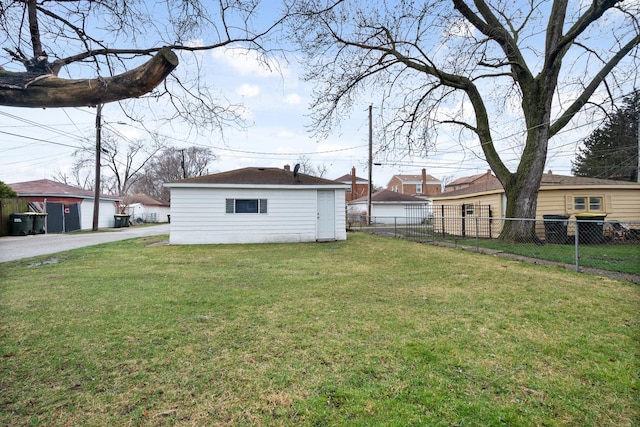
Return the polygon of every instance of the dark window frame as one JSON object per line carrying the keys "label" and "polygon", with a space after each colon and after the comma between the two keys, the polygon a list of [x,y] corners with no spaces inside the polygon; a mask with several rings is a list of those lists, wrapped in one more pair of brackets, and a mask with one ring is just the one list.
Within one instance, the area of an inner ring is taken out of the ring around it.
{"label": "dark window frame", "polygon": [[251,198],[227,198],[225,201],[225,212],[228,214],[268,214],[268,203],[267,199]]}

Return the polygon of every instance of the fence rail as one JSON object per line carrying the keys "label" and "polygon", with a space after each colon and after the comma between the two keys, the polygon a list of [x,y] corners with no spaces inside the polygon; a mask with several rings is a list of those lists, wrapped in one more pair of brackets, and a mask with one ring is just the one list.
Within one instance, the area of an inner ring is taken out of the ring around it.
{"label": "fence rail", "polygon": [[[448,242],[454,245],[473,247],[478,251],[489,250],[507,253],[575,266],[576,271],[586,268],[594,268],[634,275],[640,275],[640,221],[605,221],[604,216],[585,219],[570,219],[560,216],[550,219],[520,219],[496,218],[489,216],[444,216],[433,214],[421,218],[411,217],[372,217],[360,216],[347,218],[347,227],[353,231],[361,231],[422,242]],[[528,238],[515,243],[499,238],[504,229],[516,225],[531,231]]]}

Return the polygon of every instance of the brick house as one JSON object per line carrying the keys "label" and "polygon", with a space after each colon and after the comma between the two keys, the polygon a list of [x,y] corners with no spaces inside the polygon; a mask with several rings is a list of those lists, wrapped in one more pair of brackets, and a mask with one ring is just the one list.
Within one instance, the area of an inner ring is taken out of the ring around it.
{"label": "brick house", "polygon": [[421,175],[394,175],[387,185],[387,190],[393,191],[402,194],[418,197],[430,197],[435,196],[441,193],[441,181],[434,177],[426,174],[426,170],[422,169]]}
{"label": "brick house", "polygon": [[345,200],[348,202],[359,198],[368,195],[369,181],[366,179],[361,178],[356,176],[356,170],[354,166],[352,169],[351,174],[347,174],[335,179],[335,181],[349,185],[345,193]]}
{"label": "brick house", "polygon": [[450,192],[460,190],[468,187],[477,186],[483,184],[492,184],[498,180],[492,173],[490,169],[484,173],[460,178],[453,181],[445,185],[445,192]]}

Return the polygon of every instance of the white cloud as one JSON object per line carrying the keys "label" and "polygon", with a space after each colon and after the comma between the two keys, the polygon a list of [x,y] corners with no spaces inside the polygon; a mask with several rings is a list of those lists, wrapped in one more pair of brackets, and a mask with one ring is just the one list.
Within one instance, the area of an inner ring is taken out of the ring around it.
{"label": "white cloud", "polygon": [[296,136],[296,135],[293,131],[284,129],[283,129],[278,132],[277,132],[276,136],[279,138],[288,139]]}
{"label": "white cloud", "polygon": [[204,43],[202,39],[190,39],[185,42],[184,45],[190,47],[200,47],[204,46]]}
{"label": "white cloud", "polygon": [[293,94],[286,95],[283,100],[285,104],[290,105],[299,105],[303,102],[301,96],[296,93],[291,93]]}
{"label": "white cloud", "polygon": [[241,75],[245,76],[262,77],[264,78],[278,76],[287,74],[286,69],[282,69],[276,60],[269,58],[262,58],[256,51],[243,48],[229,48],[227,49],[214,49],[211,56],[217,61],[221,62],[235,70]]}
{"label": "white cloud", "polygon": [[237,88],[235,92],[240,96],[247,98],[252,98],[257,97],[260,93],[260,86],[256,85],[246,84],[242,84],[241,86]]}

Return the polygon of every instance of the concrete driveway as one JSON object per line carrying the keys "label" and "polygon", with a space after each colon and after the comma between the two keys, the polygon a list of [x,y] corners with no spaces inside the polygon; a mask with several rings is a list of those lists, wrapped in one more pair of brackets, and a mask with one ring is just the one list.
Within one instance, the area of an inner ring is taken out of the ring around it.
{"label": "concrete driveway", "polygon": [[88,246],[140,237],[169,234],[169,224],[158,224],[160,225],[117,228],[112,231],[102,231],[95,233],[75,233],[45,234],[26,236],[8,236],[0,238],[0,262],[5,262],[55,253]]}

